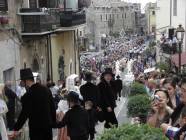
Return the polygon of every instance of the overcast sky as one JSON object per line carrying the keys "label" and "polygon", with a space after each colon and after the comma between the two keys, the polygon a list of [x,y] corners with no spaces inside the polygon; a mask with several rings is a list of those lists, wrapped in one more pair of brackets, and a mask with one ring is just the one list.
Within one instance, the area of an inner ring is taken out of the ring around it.
{"label": "overcast sky", "polygon": [[122,0],[128,2],[141,3],[142,5],[142,9],[145,7],[146,3],[151,2],[156,2],[156,0]]}

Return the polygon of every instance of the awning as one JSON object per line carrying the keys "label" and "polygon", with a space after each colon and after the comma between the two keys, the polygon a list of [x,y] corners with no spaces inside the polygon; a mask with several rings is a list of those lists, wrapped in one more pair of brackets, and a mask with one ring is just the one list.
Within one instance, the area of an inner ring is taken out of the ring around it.
{"label": "awning", "polygon": [[[175,64],[176,67],[180,66],[179,65],[179,54],[176,54],[172,56],[171,59],[172,63]],[[185,52],[181,54],[181,63],[182,67],[184,65],[186,65],[186,52]]]}

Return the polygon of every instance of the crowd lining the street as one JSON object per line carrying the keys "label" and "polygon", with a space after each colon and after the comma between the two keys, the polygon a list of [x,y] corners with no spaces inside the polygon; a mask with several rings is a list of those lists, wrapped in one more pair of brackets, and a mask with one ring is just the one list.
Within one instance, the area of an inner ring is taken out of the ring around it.
{"label": "crowd lining the street", "polygon": [[[145,74],[143,69],[154,66],[155,56],[153,52],[145,58],[147,59],[142,59],[143,53],[147,49],[145,38],[137,36],[129,39],[131,37],[126,37],[118,39],[114,39],[110,41],[103,55],[88,55],[83,57],[81,61],[86,63],[81,63],[81,67],[85,70],[94,71],[90,72],[84,72],[80,78],[83,78],[87,83],[83,85],[80,84],[80,80],[75,81],[78,88],[78,91],[67,91],[65,84],[65,81],[58,81],[57,86],[49,80],[45,86],[38,82],[34,83],[34,78],[30,69],[24,69],[20,71],[21,79],[22,80],[14,92],[11,88],[11,83],[9,82],[0,85],[0,140],[12,140],[18,137],[20,138],[22,133],[25,133],[24,124],[29,120],[28,124],[29,128],[29,134],[30,140],[53,140],[52,128],[58,129],[58,140],[91,140],[95,139],[95,125],[99,122],[105,122],[104,127],[110,129],[113,125],[117,128],[118,122],[114,110],[116,107],[116,100],[121,97],[122,83],[120,76],[114,75],[115,64],[116,60],[121,60],[122,58],[126,58],[126,63],[131,60],[134,60],[132,72],[135,74],[135,82],[138,82],[144,85],[148,95],[152,100],[151,109],[149,112],[146,123],[153,127],[161,128],[167,137],[171,140],[185,140],[186,124],[186,79],[177,75],[172,72],[168,74],[155,71]],[[100,75],[100,82],[96,85],[92,82],[93,78],[93,72]],[[5,115],[7,119],[3,119]],[[7,129],[11,133],[7,133]]]}

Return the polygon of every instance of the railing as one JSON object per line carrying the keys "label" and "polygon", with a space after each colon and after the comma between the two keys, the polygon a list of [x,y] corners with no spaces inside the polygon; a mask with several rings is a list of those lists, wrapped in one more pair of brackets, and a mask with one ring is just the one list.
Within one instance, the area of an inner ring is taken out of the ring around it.
{"label": "railing", "polygon": [[169,44],[165,43],[164,43],[160,45],[161,48],[163,53],[173,55],[171,54],[175,54],[178,53],[177,48],[177,46],[175,45],[170,46]]}
{"label": "railing", "polygon": [[60,26],[60,16],[58,11],[54,9],[38,8],[24,8],[20,9],[18,14],[22,16],[22,32],[25,33],[40,33],[54,30],[55,29]]}
{"label": "railing", "polygon": [[56,8],[49,9],[45,8],[21,8],[18,13],[22,18],[22,33],[40,33],[54,30],[61,27],[69,27],[84,24],[86,23],[86,16],[85,12],[81,10],[77,11],[72,11],[72,9],[66,9],[64,12],[64,9]]}
{"label": "railing", "polygon": [[78,25],[85,24],[86,22],[86,15],[84,11],[75,11],[77,12],[71,11],[63,11],[61,12],[60,13],[60,19],[61,27],[69,27]]}

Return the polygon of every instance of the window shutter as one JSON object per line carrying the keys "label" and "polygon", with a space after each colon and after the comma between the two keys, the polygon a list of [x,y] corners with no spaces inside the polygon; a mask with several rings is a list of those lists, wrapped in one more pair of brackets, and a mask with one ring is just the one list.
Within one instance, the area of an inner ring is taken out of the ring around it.
{"label": "window shutter", "polygon": [[0,11],[8,11],[8,7],[7,0],[0,0]]}

